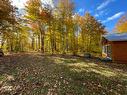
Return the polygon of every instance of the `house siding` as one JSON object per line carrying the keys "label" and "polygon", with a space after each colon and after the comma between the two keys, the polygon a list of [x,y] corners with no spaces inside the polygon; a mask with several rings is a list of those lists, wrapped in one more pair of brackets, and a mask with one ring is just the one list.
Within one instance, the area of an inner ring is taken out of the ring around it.
{"label": "house siding", "polygon": [[112,50],[112,58],[114,62],[121,63],[127,63],[127,41],[119,41],[115,42],[111,42]]}

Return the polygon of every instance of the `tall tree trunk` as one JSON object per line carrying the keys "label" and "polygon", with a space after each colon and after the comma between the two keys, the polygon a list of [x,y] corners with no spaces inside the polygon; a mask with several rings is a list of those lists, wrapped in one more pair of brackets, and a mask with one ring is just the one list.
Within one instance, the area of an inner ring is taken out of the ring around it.
{"label": "tall tree trunk", "polygon": [[10,52],[13,52],[13,40],[11,40],[10,43]]}
{"label": "tall tree trunk", "polygon": [[41,43],[40,39],[40,35],[38,35],[38,48],[40,51],[40,46],[41,44],[40,41]]}
{"label": "tall tree trunk", "polygon": [[38,51],[38,39],[36,35],[36,51]]}
{"label": "tall tree trunk", "polygon": [[38,21],[39,29],[41,36],[40,34],[41,40],[41,52],[44,53],[44,40],[45,34],[44,27],[41,21]]}
{"label": "tall tree trunk", "polygon": [[41,31],[41,52],[44,53],[44,31]]}
{"label": "tall tree trunk", "polygon": [[34,46],[35,42],[34,37],[32,37],[32,50],[34,50]]}

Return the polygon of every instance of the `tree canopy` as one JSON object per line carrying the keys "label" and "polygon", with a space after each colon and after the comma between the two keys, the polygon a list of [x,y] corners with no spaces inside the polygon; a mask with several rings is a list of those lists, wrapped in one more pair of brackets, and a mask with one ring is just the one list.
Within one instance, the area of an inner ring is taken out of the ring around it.
{"label": "tree canopy", "polygon": [[[2,40],[2,47],[5,47],[6,50],[11,51],[17,51],[15,52],[22,51],[40,51],[43,53],[52,53],[50,54],[58,53],[62,54],[71,53],[74,55],[80,53],[88,52],[93,53],[91,52],[101,53],[101,36],[105,33],[105,29],[103,25],[97,20],[87,12],[86,12],[84,16],[79,15],[74,12],[75,8],[75,5],[73,1],[69,0],[59,0],[52,6],[48,4],[44,4],[41,0],[27,0],[26,4],[25,5],[25,12],[24,16],[16,16],[17,14],[15,11],[15,7],[10,4],[12,3],[8,0],[2,0],[0,4],[1,9],[0,10],[1,17],[0,18],[1,23],[5,22],[4,21],[8,22],[11,26],[8,31],[7,33],[9,33],[7,35],[3,35],[1,36]],[[1,28],[2,26],[4,24],[1,24]],[[6,10],[3,9],[6,7]]]}
{"label": "tree canopy", "polygon": [[127,13],[125,14],[121,17],[116,25],[116,29],[117,31],[122,33],[123,32],[127,32]]}
{"label": "tree canopy", "polygon": [[1,33],[2,29],[6,29],[7,27],[8,26],[10,25],[8,24],[14,24],[15,22],[15,7],[10,4],[12,3],[8,0],[1,0],[0,3],[0,31]]}

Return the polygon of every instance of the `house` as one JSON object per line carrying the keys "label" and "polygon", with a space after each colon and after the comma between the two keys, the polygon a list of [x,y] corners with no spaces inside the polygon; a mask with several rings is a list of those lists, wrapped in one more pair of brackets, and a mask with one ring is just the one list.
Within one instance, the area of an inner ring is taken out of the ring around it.
{"label": "house", "polygon": [[120,63],[127,63],[127,33],[114,33],[112,34],[104,35],[102,38],[103,49],[102,56],[108,58],[112,59],[113,62]]}

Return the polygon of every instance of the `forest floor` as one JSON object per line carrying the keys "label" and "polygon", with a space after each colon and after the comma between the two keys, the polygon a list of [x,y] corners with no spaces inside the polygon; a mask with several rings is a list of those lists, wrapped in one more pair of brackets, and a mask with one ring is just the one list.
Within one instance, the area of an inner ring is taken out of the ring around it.
{"label": "forest floor", "polygon": [[123,64],[105,63],[101,62],[97,62],[94,60],[90,60],[79,57],[69,56],[56,55],[52,56],[37,54],[29,53],[31,54],[18,54],[8,55],[2,58],[0,58],[0,95],[127,95],[127,65]]}

